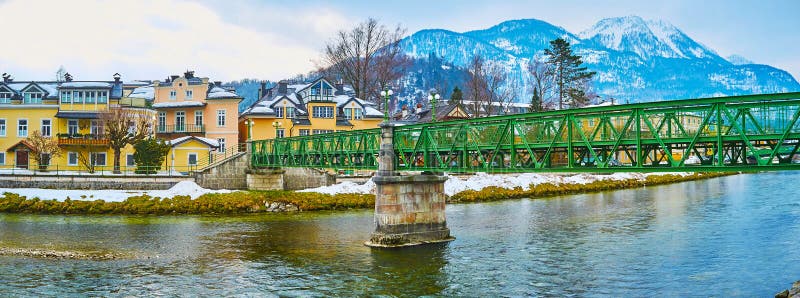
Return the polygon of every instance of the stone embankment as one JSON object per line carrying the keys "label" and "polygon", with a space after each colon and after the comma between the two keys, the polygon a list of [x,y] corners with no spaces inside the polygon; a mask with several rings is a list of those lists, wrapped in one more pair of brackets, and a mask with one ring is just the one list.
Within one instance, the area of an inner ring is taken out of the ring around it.
{"label": "stone embankment", "polygon": [[790,289],[785,290],[775,295],[775,298],[800,298],[800,280],[797,281],[796,281],[792,284],[792,288]]}

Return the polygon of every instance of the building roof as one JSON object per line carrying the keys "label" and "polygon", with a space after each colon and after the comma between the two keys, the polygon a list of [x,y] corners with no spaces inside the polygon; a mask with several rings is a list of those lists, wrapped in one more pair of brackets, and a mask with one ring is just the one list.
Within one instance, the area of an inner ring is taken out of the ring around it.
{"label": "building roof", "polygon": [[72,111],[58,111],[55,116],[55,117],[59,118],[76,119],[98,119],[99,117],[99,113],[97,112]]}
{"label": "building roof", "polygon": [[206,103],[197,101],[177,101],[175,102],[161,102],[152,104],[153,109],[154,108],[173,108],[194,107],[202,107],[206,105]]}
{"label": "building roof", "polygon": [[207,94],[207,99],[242,99],[239,95],[234,92],[227,90],[217,86],[212,86],[209,90]]}

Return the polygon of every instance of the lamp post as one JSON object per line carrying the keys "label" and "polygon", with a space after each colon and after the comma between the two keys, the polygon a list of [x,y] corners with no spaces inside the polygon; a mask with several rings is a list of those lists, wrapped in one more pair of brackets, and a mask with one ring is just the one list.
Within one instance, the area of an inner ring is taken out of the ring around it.
{"label": "lamp post", "polygon": [[276,120],[276,121],[273,122],[272,125],[275,129],[275,139],[277,139],[279,137],[278,134],[279,129],[282,125],[282,123]]}
{"label": "lamp post", "polygon": [[384,122],[388,122],[389,121],[388,110],[388,105],[389,97],[393,95],[393,91],[387,87],[380,93],[384,98]]}
{"label": "lamp post", "polygon": [[252,126],[254,125],[254,121],[251,119],[246,119],[245,122],[246,127],[247,125],[248,130],[247,139],[248,141],[252,140]]}
{"label": "lamp post", "polygon": [[437,101],[441,98],[437,91],[433,88],[428,96],[428,98],[431,103],[431,122],[436,122],[436,114],[435,110]]}

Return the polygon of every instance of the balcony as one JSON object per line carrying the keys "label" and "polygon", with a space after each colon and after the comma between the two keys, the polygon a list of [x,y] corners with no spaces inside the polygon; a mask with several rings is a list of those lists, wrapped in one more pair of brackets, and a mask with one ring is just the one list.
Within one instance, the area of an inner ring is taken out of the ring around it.
{"label": "balcony", "polygon": [[202,125],[190,125],[187,124],[183,125],[156,125],[156,133],[161,134],[186,134],[188,135],[194,133],[202,134],[205,133],[204,126]]}
{"label": "balcony", "polygon": [[109,146],[109,141],[105,135],[99,134],[58,134],[58,145],[72,145],[95,146]]}

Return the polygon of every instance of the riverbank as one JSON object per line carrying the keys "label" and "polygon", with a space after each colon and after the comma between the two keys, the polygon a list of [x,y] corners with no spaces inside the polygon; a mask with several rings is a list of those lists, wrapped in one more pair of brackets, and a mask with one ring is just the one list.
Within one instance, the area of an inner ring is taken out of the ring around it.
{"label": "riverbank", "polygon": [[[327,187],[295,192],[289,191],[248,191],[204,193],[200,189],[179,196],[174,192],[164,192],[173,196],[160,197],[150,193],[124,198],[115,197],[109,202],[101,196],[86,196],[76,199],[68,197],[62,200],[33,198],[15,193],[5,192],[0,199],[0,212],[9,213],[54,214],[145,214],[160,215],[183,214],[228,214],[363,209],[374,207],[374,186],[371,182],[361,185],[347,182]],[[592,175],[588,174],[566,175],[543,174],[493,175],[480,173],[463,179],[451,176],[445,184],[445,192],[449,195],[448,202],[454,203],[478,202],[524,198],[540,198],[560,195],[615,190],[712,178],[733,174],[729,173],[701,173],[649,174],[621,173],[609,175]]]}

